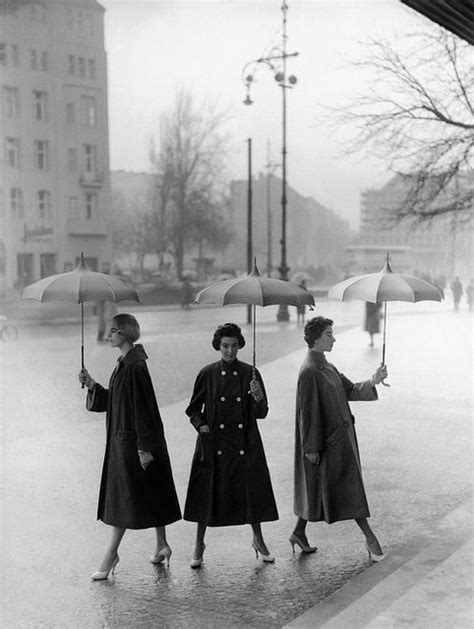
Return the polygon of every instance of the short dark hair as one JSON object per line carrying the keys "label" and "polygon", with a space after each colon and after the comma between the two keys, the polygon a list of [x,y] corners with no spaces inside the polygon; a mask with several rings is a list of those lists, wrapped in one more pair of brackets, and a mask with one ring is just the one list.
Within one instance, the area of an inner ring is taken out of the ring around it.
{"label": "short dark hair", "polygon": [[239,349],[242,349],[245,345],[245,340],[242,334],[240,327],[233,323],[226,323],[219,326],[214,333],[212,341],[212,346],[217,352],[220,348],[220,344],[223,337],[233,337],[237,339],[238,343]]}
{"label": "short dark hair", "polygon": [[318,316],[309,320],[306,324],[304,330],[304,339],[310,349],[313,347],[314,343],[321,335],[328,326],[332,326],[334,322],[331,319],[320,316]]}
{"label": "short dark hair", "polygon": [[127,341],[133,343],[140,338],[140,328],[139,324],[137,320],[133,315],[125,313],[119,313],[113,317],[111,321],[115,323],[116,326],[120,331]]}

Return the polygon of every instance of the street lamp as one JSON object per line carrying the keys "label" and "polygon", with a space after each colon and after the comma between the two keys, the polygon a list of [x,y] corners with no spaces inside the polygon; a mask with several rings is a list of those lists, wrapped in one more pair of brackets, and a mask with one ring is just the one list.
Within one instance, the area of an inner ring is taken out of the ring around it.
{"label": "street lamp", "polygon": [[[252,73],[246,74],[246,70],[251,66],[258,67],[259,64],[264,64],[271,69],[278,84],[282,89],[282,192],[281,196],[282,218],[282,233],[280,242],[281,246],[280,279],[287,281],[289,269],[287,265],[286,234],[287,198],[286,164],[287,154],[287,90],[292,88],[297,83],[297,78],[293,75],[287,75],[287,58],[298,56],[299,52],[288,53],[286,49],[287,43],[287,15],[288,7],[287,0],[283,0],[282,7],[282,38],[281,47],[273,48],[268,55],[247,63],[242,72],[245,85],[247,90],[244,104],[249,105],[253,104],[250,94],[251,86],[255,79]],[[289,321],[289,314],[287,305],[280,305],[277,316],[277,321]]]}

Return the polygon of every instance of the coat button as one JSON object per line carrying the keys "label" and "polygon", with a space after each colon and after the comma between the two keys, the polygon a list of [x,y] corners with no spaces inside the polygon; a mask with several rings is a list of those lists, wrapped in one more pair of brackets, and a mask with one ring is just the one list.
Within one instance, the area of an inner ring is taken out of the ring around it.
{"label": "coat button", "polygon": [[348,430],[347,429],[349,425],[347,421],[345,420],[344,419],[343,424],[344,429]]}
{"label": "coat button", "polygon": [[238,372],[237,371],[233,371],[233,375],[236,376],[238,375]]}
{"label": "coat button", "polygon": [[217,455],[222,455],[222,451],[221,450],[217,450]]}
{"label": "coat button", "polygon": [[226,426],[224,424],[220,424],[219,428],[220,427],[222,429]]}
{"label": "coat button", "polygon": [[240,450],[239,454],[242,455],[244,455],[244,450]]}
{"label": "coat button", "polygon": [[241,402],[241,397],[237,397],[236,400],[237,402]]}
{"label": "coat button", "polygon": [[243,428],[243,424],[239,423],[241,424],[238,424],[238,428],[241,429]]}
{"label": "coat button", "polygon": [[226,398],[223,396],[219,399],[223,402],[224,402]]}
{"label": "coat button", "polygon": [[223,376],[227,375],[226,374],[226,373],[223,369],[221,372],[222,377]]}

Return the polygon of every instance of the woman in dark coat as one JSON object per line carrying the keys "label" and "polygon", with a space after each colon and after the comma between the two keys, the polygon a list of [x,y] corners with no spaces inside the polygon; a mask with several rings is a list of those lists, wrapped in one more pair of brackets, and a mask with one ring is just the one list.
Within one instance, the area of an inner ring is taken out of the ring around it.
{"label": "woman in dark coat", "polygon": [[191,400],[186,412],[198,433],[197,441],[191,469],[184,514],[184,519],[198,523],[195,545],[191,567],[200,568],[205,547],[204,538],[207,526],[221,526],[251,524],[253,531],[252,545],[258,558],[259,552],[266,563],[274,561],[264,541],[260,522],[278,520],[278,515],[262,442],[257,425],[257,418],[265,418],[268,412],[267,400],[262,378],[257,370],[253,373],[252,366],[237,360],[237,352],[246,344],[240,329],[236,324],[228,323],[216,328],[212,342],[213,348],[221,353],[221,360],[205,367],[198,373]]}
{"label": "woman in dark coat", "polygon": [[354,422],[348,401],[377,400],[376,385],[388,376],[386,366],[380,366],[369,380],[354,384],[325,359],[324,352],[331,351],[335,341],[333,334],[333,321],[323,317],[315,317],[305,325],[304,337],[309,349],[307,356],[301,367],[298,378],[296,408],[294,500],[294,511],[298,518],[293,534],[289,538],[292,546],[297,545],[306,553],[315,552],[316,546],[310,546],[306,536],[306,525],[308,521],[325,521],[329,524],[343,520],[354,519],[366,537],[366,548],[374,561],[379,561],[384,556],[378,540],[368,524],[369,510],[363,482]]}
{"label": "woman in dark coat", "polygon": [[165,526],[182,518],[175,489],[162,423],[146,361],[147,357],[142,345],[133,343],[140,337],[139,324],[133,315],[119,314],[112,319],[108,337],[109,346],[119,348],[121,353],[107,390],[94,381],[85,368],[79,373],[79,381],[88,387],[87,409],[96,412],[106,411],[106,447],[99,495],[98,518],[113,528],[111,540],[100,567],[92,576],[93,580],[105,580],[119,562],[118,549],[126,529],[142,529],[155,527],[157,540],[156,551],[150,560],[154,563],[169,562],[172,552],[166,540]]}
{"label": "woman in dark coat", "polygon": [[378,334],[380,331],[380,314],[381,304],[379,303],[365,302],[365,330],[369,333],[370,339],[370,346],[373,347],[374,343],[374,334]]}

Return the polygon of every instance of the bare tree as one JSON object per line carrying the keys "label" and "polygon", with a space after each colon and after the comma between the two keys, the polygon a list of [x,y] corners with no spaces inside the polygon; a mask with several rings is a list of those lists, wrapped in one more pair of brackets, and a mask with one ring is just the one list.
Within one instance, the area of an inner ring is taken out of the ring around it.
{"label": "bare tree", "polygon": [[406,193],[399,204],[391,210],[393,219],[397,221],[410,217],[422,221],[442,215],[456,215],[458,220],[469,219],[472,215],[474,197],[473,174],[474,116],[474,73],[472,47],[439,27],[434,31],[415,34],[398,41],[396,45],[385,41],[372,40],[368,44],[367,58],[355,62],[355,67],[376,73],[370,92],[360,96],[349,106],[332,110],[337,121],[354,125],[358,131],[349,148],[351,152],[363,149],[386,161],[391,169],[399,175]]}
{"label": "bare tree", "polygon": [[223,127],[228,118],[228,112],[218,111],[215,107],[208,105],[195,106],[191,94],[182,89],[177,95],[174,108],[162,117],[161,124],[159,154],[155,151],[153,163],[160,182],[161,195],[154,206],[158,210],[163,240],[160,248],[166,247],[174,256],[178,277],[182,278],[184,254],[187,246],[194,241],[199,215],[196,211],[197,201],[203,199],[217,207],[223,188],[222,176],[224,169],[226,138],[223,133]]}

